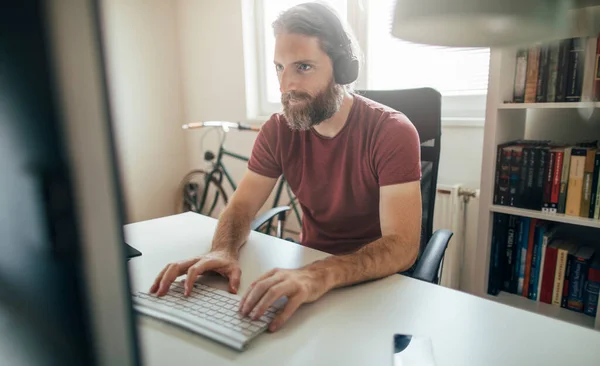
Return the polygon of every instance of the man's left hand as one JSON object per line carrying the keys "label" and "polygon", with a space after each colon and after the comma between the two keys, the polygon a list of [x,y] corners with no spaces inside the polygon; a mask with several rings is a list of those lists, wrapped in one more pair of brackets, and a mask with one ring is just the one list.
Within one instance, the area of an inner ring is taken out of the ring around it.
{"label": "man's left hand", "polygon": [[263,275],[250,285],[240,303],[240,313],[245,316],[250,314],[251,318],[255,320],[261,317],[265,312],[275,301],[284,296],[287,296],[288,300],[284,308],[275,318],[270,324],[269,329],[271,332],[278,330],[303,303],[313,302],[322,296],[326,291],[325,285],[323,279],[319,280],[316,276],[307,269],[273,269]]}

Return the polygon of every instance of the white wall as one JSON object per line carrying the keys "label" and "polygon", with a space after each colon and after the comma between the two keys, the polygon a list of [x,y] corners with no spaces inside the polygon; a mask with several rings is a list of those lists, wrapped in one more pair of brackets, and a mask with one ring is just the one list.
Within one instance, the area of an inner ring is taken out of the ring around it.
{"label": "white wall", "polygon": [[480,183],[483,142],[483,126],[448,126],[442,128],[440,165],[438,175],[438,183],[451,185],[460,184],[466,188],[479,189]]}
{"label": "white wall", "polygon": [[174,213],[176,188],[188,167],[186,139],[180,126],[184,120],[181,81],[176,6],[176,2],[157,0],[103,0],[102,7],[104,38],[106,49],[109,91],[116,137],[116,142],[127,209],[127,221],[132,222],[164,216]]}

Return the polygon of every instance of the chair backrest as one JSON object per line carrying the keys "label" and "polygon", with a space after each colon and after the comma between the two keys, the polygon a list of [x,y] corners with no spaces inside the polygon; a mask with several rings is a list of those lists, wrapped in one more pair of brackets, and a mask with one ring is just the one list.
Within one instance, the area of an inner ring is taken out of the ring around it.
{"label": "chair backrest", "polygon": [[403,113],[407,116],[417,129],[421,144],[421,164],[422,176],[421,183],[422,205],[422,215],[421,238],[419,256],[423,253],[424,249],[432,235],[435,200],[440,154],[441,132],[441,94],[433,88],[417,88],[415,89],[389,90],[358,90],[356,93]]}

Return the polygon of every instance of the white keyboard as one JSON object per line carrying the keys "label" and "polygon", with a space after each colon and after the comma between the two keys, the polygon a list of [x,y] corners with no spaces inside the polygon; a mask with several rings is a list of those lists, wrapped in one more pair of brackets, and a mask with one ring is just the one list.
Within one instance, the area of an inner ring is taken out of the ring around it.
{"label": "white keyboard", "polygon": [[283,305],[281,301],[277,301],[275,305],[270,307],[258,320],[252,321],[250,317],[242,317],[238,310],[241,297],[197,282],[188,297],[184,296],[184,288],[182,283],[175,281],[166,295],[160,297],[141,291],[133,294],[134,308],[140,313],[177,325],[241,351],[246,347],[249,341],[266,330],[278,311]]}

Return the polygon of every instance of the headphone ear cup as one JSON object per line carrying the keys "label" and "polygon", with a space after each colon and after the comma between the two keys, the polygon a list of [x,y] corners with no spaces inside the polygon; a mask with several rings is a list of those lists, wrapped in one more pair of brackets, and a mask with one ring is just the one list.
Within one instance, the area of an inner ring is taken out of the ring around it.
{"label": "headphone ear cup", "polygon": [[335,82],[341,85],[345,85],[349,84],[353,82],[358,78],[359,64],[358,60],[354,57],[350,58],[346,57],[339,57],[334,64],[334,74]]}

